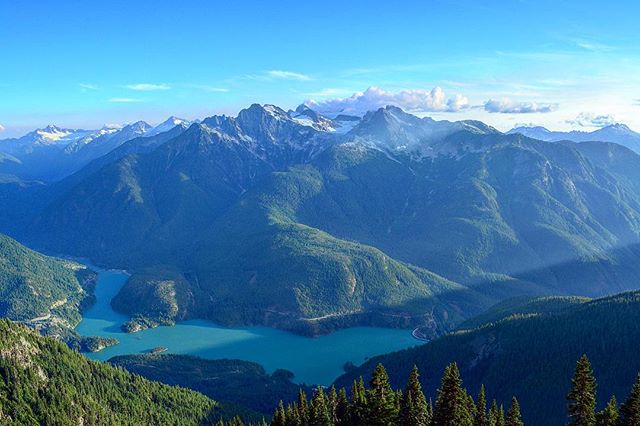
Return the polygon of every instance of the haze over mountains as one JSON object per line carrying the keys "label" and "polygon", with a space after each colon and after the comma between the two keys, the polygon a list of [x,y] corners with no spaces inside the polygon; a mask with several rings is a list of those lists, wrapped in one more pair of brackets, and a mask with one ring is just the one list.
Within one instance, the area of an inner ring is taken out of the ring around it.
{"label": "haze over mountains", "polygon": [[517,127],[507,132],[511,134],[516,133],[522,134],[529,137],[545,141],[559,141],[590,142],[595,141],[616,143],[624,146],[640,154],[640,133],[635,132],[625,125],[620,123],[608,125],[599,129],[590,132],[580,131],[571,131],[567,132],[551,131],[543,127],[537,126],[533,126]]}
{"label": "haze over mountains", "polygon": [[[253,105],[235,117],[213,116],[193,125],[173,118],[154,129],[140,122],[80,144],[83,139],[68,130],[54,143],[45,143],[30,133],[33,142],[0,141],[0,146],[23,146],[6,154],[23,157],[0,189],[17,207],[3,214],[1,230],[46,251],[88,257],[103,265],[128,269],[133,275],[113,304],[134,318],[129,331],[188,318],[208,318],[223,324],[263,324],[313,334],[356,324],[421,326],[427,335],[437,335],[503,298],[521,294],[570,294],[595,296],[636,288],[640,270],[636,260],[640,238],[640,156],[619,145],[604,143],[547,143],[518,134],[505,134],[478,121],[449,122],[416,117],[396,107],[380,108],[361,117],[325,117],[304,106],[288,113],[274,105]],[[59,181],[29,187],[30,159],[42,144],[50,178],[67,175]],[[74,161],[56,162],[65,155]]]}
{"label": "haze over mountains", "polygon": [[0,174],[13,174],[23,179],[30,180],[56,181],[69,175],[80,169],[93,160],[105,155],[125,142],[139,136],[151,136],[171,130],[175,126],[187,126],[189,122],[175,117],[171,117],[154,128],[145,122],[140,121],[120,127],[116,126],[106,126],[96,130],[66,129],[51,125],[44,128],[35,130],[19,138],[0,140],[0,152],[6,155],[0,160]]}

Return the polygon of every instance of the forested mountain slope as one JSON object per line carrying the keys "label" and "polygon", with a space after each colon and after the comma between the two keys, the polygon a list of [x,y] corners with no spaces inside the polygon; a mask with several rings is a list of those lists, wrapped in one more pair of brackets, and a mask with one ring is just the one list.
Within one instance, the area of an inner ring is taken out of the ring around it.
{"label": "forested mountain slope", "polygon": [[478,320],[463,325],[463,329],[418,347],[374,358],[335,381],[338,386],[347,385],[361,374],[367,379],[378,363],[383,363],[389,372],[391,384],[400,386],[414,364],[422,371],[422,383],[427,393],[434,392],[438,385],[434,378],[439,377],[450,362],[456,362],[469,392],[476,394],[481,384],[486,385],[488,398],[508,403],[512,395],[516,395],[521,404],[525,422],[531,424],[564,424],[566,416],[566,398],[576,359],[585,354],[590,358],[598,383],[598,405],[601,409],[613,394],[621,401],[626,397],[640,368],[640,359],[636,356],[637,342],[640,337],[640,292],[630,292],[591,301],[572,298],[555,298],[522,299],[499,305],[484,315],[485,322]]}
{"label": "forested mountain slope", "polygon": [[68,425],[72,424],[117,425],[164,424],[179,425],[192,425],[211,424],[217,415],[216,402],[202,395],[192,391],[155,383],[106,364],[91,361],[54,340],[42,337],[17,324],[2,319],[0,327],[0,421],[10,424],[31,425]]}

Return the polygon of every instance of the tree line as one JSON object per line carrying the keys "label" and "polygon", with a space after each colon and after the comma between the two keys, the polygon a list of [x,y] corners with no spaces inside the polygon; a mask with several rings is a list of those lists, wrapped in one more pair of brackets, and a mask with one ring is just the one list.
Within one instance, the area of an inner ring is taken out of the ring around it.
{"label": "tree line", "polygon": [[[426,398],[421,386],[417,367],[413,368],[405,388],[401,390],[392,390],[385,367],[380,363],[375,369],[367,388],[362,377],[354,381],[349,392],[344,388],[338,390],[333,386],[327,390],[317,386],[310,400],[302,389],[296,401],[286,405],[281,401],[275,411],[270,423],[265,420],[254,426],[524,426],[519,403],[514,395],[507,409],[494,399],[489,405],[483,385],[474,399],[464,387],[457,364],[453,363],[447,366],[442,377],[435,402]],[[584,355],[578,360],[567,398],[568,426],[640,426],[640,374],[638,375],[626,401],[619,406],[614,395],[601,411],[597,411],[596,389],[597,385],[588,357]],[[239,417],[228,421],[219,420],[216,426],[246,426]]]}

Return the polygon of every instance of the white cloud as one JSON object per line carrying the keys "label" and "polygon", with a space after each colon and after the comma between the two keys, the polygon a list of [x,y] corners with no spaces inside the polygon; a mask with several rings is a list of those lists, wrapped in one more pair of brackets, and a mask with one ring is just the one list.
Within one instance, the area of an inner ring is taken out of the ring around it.
{"label": "white cloud", "polygon": [[272,78],[284,79],[304,81],[309,81],[313,78],[308,75],[300,73],[290,71],[276,70],[271,70],[267,71],[267,75]]}
{"label": "white cloud", "polygon": [[596,114],[582,112],[574,119],[565,121],[568,123],[575,126],[586,127],[596,127],[600,128],[608,126],[617,122],[612,115],[594,115]]}
{"label": "white cloud", "polygon": [[207,92],[224,93],[229,92],[229,89],[220,87],[206,85],[196,84],[189,84],[185,86],[192,88],[200,90]]}
{"label": "white cloud", "polygon": [[133,103],[142,102],[142,100],[141,99],[133,98],[116,97],[108,99],[108,102],[115,103]]}
{"label": "white cloud", "polygon": [[79,87],[84,91],[94,90],[98,90],[100,88],[97,85],[89,83],[78,83]]}
{"label": "white cloud", "polygon": [[164,83],[159,84],[147,83],[139,83],[135,84],[131,84],[124,86],[130,90],[139,91],[158,91],[171,90],[171,85]]}
{"label": "white cloud", "polygon": [[305,103],[321,113],[361,113],[389,105],[394,105],[412,112],[431,112],[440,111],[453,112],[468,108],[470,103],[467,98],[461,95],[448,98],[440,87],[436,87],[431,90],[404,90],[397,92],[386,91],[377,87],[371,87],[363,92],[356,92],[351,97],[330,99],[321,101],[307,100]]}
{"label": "white cloud", "polygon": [[589,51],[596,52],[604,52],[614,50],[613,47],[605,44],[593,41],[585,40],[575,40],[576,45],[581,48]]}
{"label": "white cloud", "polygon": [[513,114],[536,113],[547,113],[555,111],[559,105],[551,103],[523,102],[516,102],[506,98],[502,99],[491,99],[484,103],[484,110],[490,113],[506,113]]}
{"label": "white cloud", "polygon": [[0,132],[1,132],[5,131],[5,127],[0,124]]}

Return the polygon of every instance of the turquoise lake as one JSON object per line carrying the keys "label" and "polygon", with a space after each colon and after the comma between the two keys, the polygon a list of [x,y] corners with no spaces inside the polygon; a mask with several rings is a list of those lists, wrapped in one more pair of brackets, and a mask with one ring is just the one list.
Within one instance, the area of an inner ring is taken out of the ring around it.
{"label": "turquoise lake", "polygon": [[422,343],[412,337],[410,330],[368,327],[358,327],[341,330],[328,335],[313,338],[305,337],[266,327],[227,328],[219,326],[212,322],[203,320],[184,321],[170,327],[160,327],[130,334],[121,331],[119,326],[128,320],[127,316],[116,312],[110,307],[110,302],[127,280],[127,274],[120,271],[100,270],[96,290],[97,303],[86,312],[76,330],[81,334],[117,338],[121,343],[96,353],[85,354],[91,359],[106,360],[117,355],[146,353],[155,347],[167,347],[169,353],[194,355],[210,359],[231,358],[257,362],[270,372],[280,368],[291,371],[295,374],[294,381],[301,383],[328,385],[342,373],[345,362],[350,361],[357,365],[363,362],[369,357],[414,346]]}

